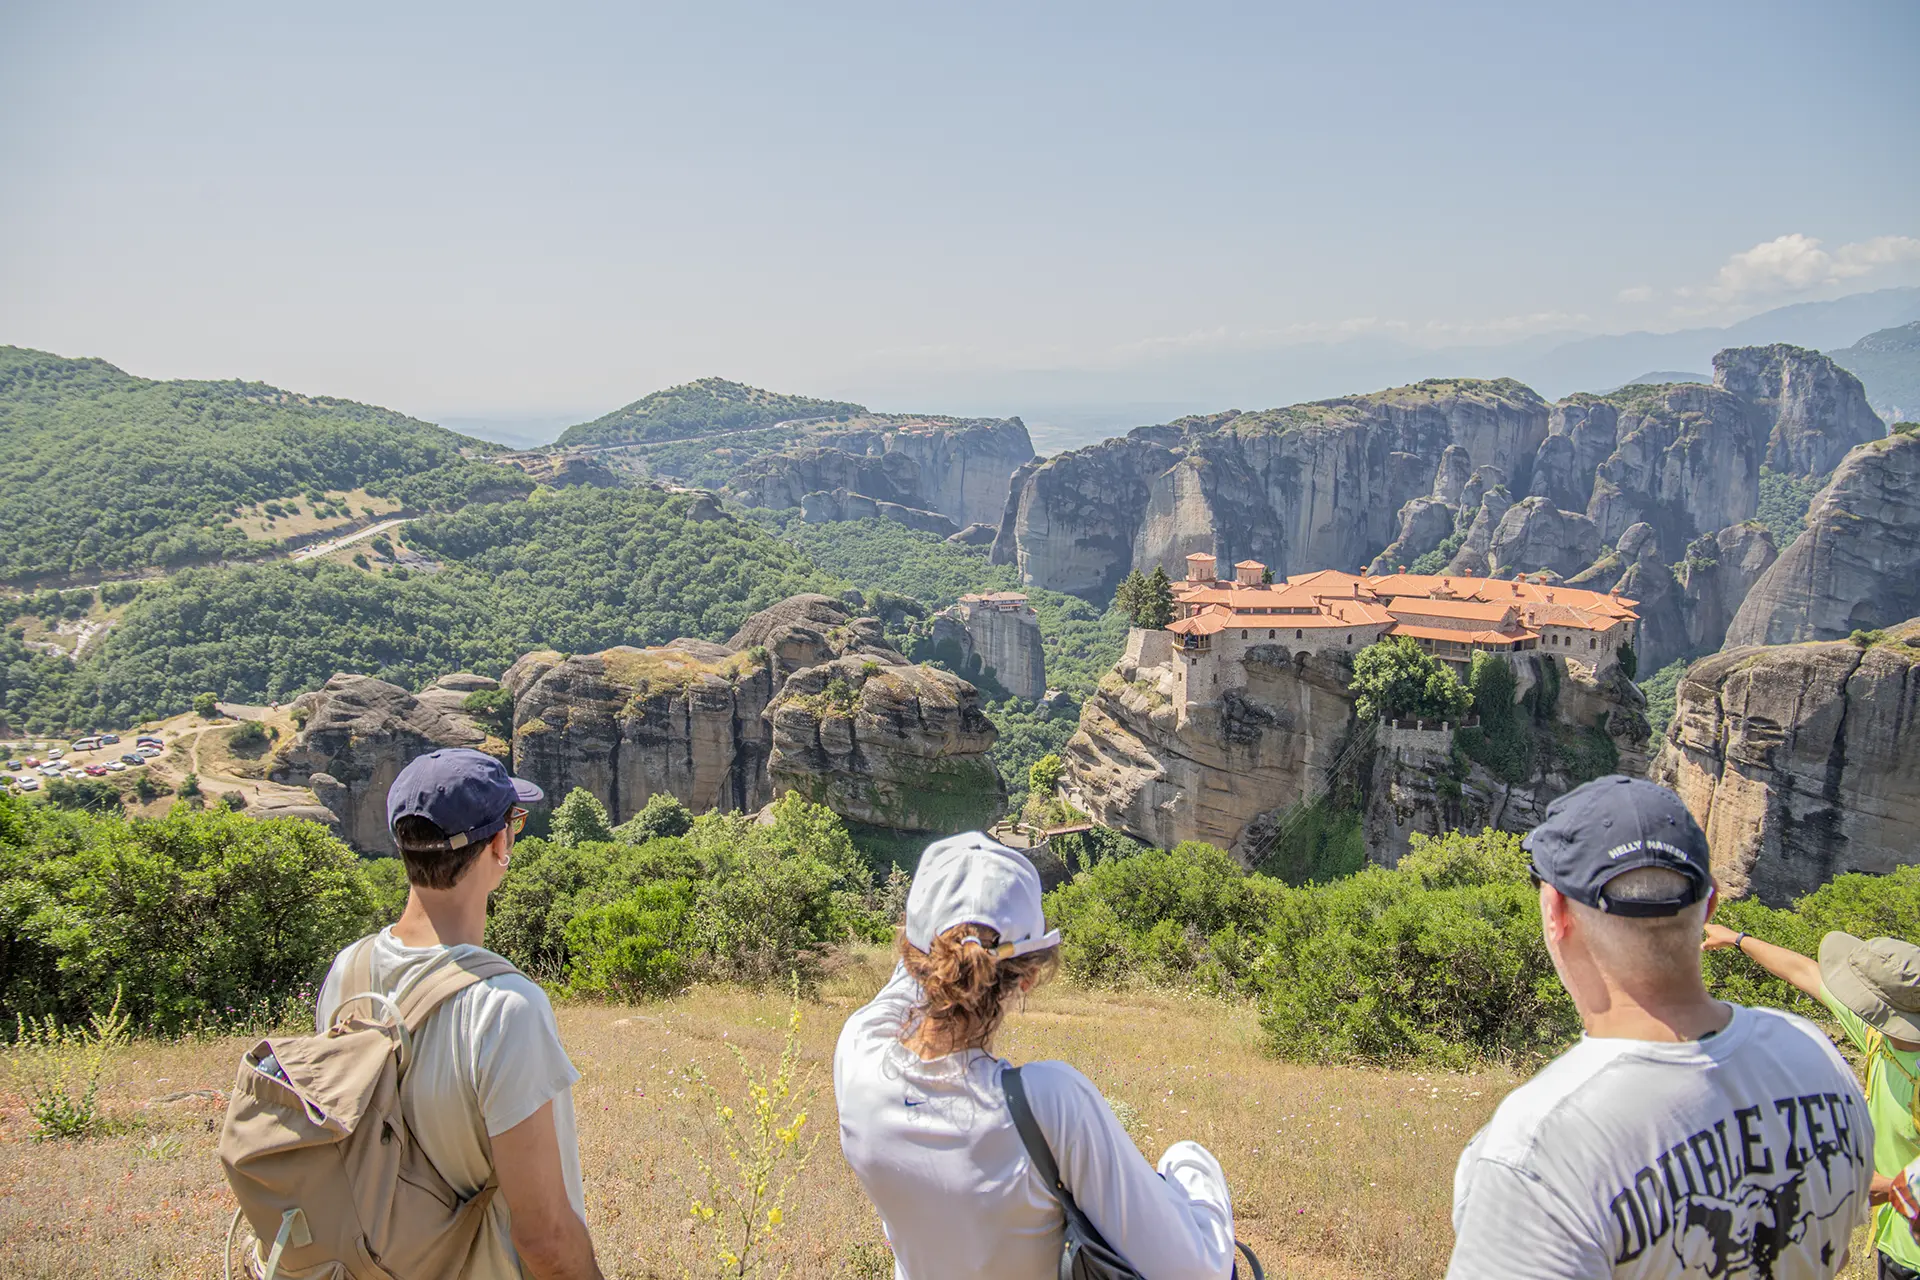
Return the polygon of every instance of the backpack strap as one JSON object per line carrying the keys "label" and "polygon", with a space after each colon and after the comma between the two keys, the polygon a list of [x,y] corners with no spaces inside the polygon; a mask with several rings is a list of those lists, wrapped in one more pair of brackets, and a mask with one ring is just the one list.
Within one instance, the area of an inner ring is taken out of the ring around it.
{"label": "backpack strap", "polygon": [[1056,1161],[1030,1107],[1019,1066],[1008,1066],[1002,1073],[1002,1085],[1011,1118],[1035,1169],[1052,1189],[1055,1195],[1065,1201],[1071,1201],[1071,1194],[1060,1177]]}
{"label": "backpack strap", "polygon": [[483,954],[443,958],[420,975],[397,1002],[401,1021],[409,1033],[418,1033],[429,1015],[442,1003],[466,988],[486,979],[521,972],[512,963],[497,955]]}

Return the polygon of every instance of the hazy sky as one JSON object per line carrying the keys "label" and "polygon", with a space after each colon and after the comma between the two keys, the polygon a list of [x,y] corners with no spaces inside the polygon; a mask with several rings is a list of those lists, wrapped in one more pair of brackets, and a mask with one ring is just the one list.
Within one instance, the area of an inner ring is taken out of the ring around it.
{"label": "hazy sky", "polygon": [[249,377],[422,413],[599,412],[660,386],[711,373],[804,392],[843,394],[953,371],[1118,366],[1166,346],[1253,345],[1366,332],[1432,343],[1723,322],[1779,303],[1920,280],[1920,4],[1886,3],[1429,4],[518,4],[93,4],[0,2],[0,341],[105,358],[144,376]]}

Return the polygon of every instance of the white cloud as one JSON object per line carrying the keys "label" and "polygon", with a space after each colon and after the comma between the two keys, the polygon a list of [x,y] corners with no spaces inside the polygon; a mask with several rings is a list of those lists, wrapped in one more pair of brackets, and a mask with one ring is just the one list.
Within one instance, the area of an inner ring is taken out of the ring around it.
{"label": "white cloud", "polygon": [[1874,274],[1885,269],[1920,262],[1920,238],[1889,235],[1841,245],[1829,252],[1820,239],[1794,232],[1732,255],[1719,271],[1713,283],[1701,290],[1679,289],[1680,297],[1700,295],[1724,302],[1809,291]]}
{"label": "white cloud", "polygon": [[1652,300],[1656,293],[1652,286],[1644,284],[1622,289],[1616,295],[1618,301],[1625,303],[1642,303]]}

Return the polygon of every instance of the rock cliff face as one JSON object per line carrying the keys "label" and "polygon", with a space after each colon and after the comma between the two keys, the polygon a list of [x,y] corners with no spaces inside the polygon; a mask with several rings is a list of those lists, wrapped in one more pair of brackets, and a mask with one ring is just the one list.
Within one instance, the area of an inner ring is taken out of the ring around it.
{"label": "rock cliff face", "polygon": [[677,641],[670,647],[643,650],[626,647],[566,658],[542,651],[523,656],[508,670],[504,684],[514,697],[513,761],[515,768],[557,800],[581,786],[601,800],[616,823],[635,815],[653,794],[672,794],[697,811],[757,809],[773,798],[766,779],[767,740],[761,716],[773,694],[772,660],[697,641]]}
{"label": "rock cliff face", "polygon": [[1726,632],[1727,645],[1780,644],[1843,638],[1857,629],[1883,628],[1920,613],[1920,433],[1903,433],[1860,446],[1847,456],[1809,510],[1806,528],[1755,583]]}
{"label": "rock cliff face", "polygon": [[1709,836],[1717,879],[1729,895],[1751,894],[1778,906],[1844,872],[1886,872],[1920,859],[1914,839],[1920,815],[1920,642],[1920,619],[1895,627],[1890,638],[1864,648],[1844,641],[1730,649],[1696,663],[1678,685],[1676,719],[1652,776],[1679,791]]}
{"label": "rock cliff face", "polygon": [[1728,630],[1742,603],[1779,556],[1770,531],[1755,521],[1729,527],[1690,545],[1677,577],[1685,602],[1687,653],[1698,654],[1719,649],[1724,644]]}
{"label": "rock cliff face", "polygon": [[1394,541],[1369,565],[1369,572],[1376,575],[1396,571],[1439,547],[1455,530],[1455,510],[1437,497],[1420,497],[1411,500],[1401,508],[1399,529]]}
{"label": "rock cliff face", "polygon": [[[576,786],[593,792],[616,822],[632,817],[653,794],[671,794],[697,810],[756,810],[790,785],[846,803],[845,815],[870,824],[915,830],[968,804],[990,821],[1005,797],[987,753],[995,737],[972,686],[950,675],[910,665],[884,643],[877,619],[853,617],[829,596],[795,596],[753,616],[727,645],[685,639],[651,650],[619,647],[591,655],[526,654],[509,668],[504,683],[466,674],[444,677],[417,695],[367,676],[341,675],[294,704],[306,726],[275,760],[274,780],[309,787],[339,821],[343,837],[367,852],[386,852],[385,791],[407,760],[438,747],[471,746],[495,753],[557,800]],[[511,742],[492,737],[460,705],[473,691],[500,687],[511,696]],[[819,751],[799,751],[800,715],[816,703],[800,695],[826,691]],[[804,679],[782,722],[771,704],[801,675]],[[856,693],[847,716],[828,714],[845,687]],[[782,732],[789,749],[776,770],[773,761]],[[906,796],[914,785],[926,788],[925,799]]]}
{"label": "rock cliff face", "polygon": [[1714,357],[1714,385],[1740,396],[1753,407],[1757,428],[1766,438],[1765,463],[1774,470],[1810,477],[1824,476],[1834,470],[1853,447],[1886,436],[1886,426],[1871,407],[1860,380],[1817,351],[1778,343],[1772,346],[1723,350]]}
{"label": "rock cliff face", "polygon": [[1178,691],[1177,657],[1154,662],[1141,646],[1152,633],[1134,632],[1127,653],[1083,706],[1080,726],[1064,748],[1068,793],[1096,821],[1165,848],[1190,838],[1212,842],[1246,860],[1261,830],[1254,824],[1301,799],[1308,782],[1334,758],[1351,719],[1351,700],[1344,690],[1352,675],[1342,660],[1304,653],[1290,656],[1279,646],[1258,646],[1249,653],[1247,686],[1206,704],[1184,706]]}
{"label": "rock cliff face", "polygon": [[978,655],[983,665],[991,670],[994,679],[1008,692],[1033,702],[1041,698],[1046,688],[1044,649],[1037,617],[1028,607],[1006,608],[962,603],[952,608],[963,626],[967,649]]}
{"label": "rock cliff face", "polygon": [[1604,542],[1613,543],[1632,524],[1646,522],[1658,533],[1662,554],[1677,561],[1688,543],[1702,535],[1750,519],[1757,511],[1759,470],[1764,442],[1756,435],[1745,401],[1729,392],[1696,384],[1670,384],[1662,387],[1632,388],[1617,394],[1616,448],[1599,467],[1587,514],[1593,519]]}
{"label": "rock cliff face", "polygon": [[[1166,848],[1184,839],[1205,839],[1250,862],[1267,848],[1282,812],[1313,793],[1345,751],[1354,733],[1351,668],[1344,656],[1289,653],[1280,645],[1255,646],[1248,651],[1243,685],[1185,700],[1178,658],[1166,648],[1165,633],[1133,631],[1125,654],[1083,706],[1080,726],[1064,748],[1067,796],[1096,821]],[[1561,757],[1544,751],[1535,777],[1517,787],[1478,770],[1463,788],[1451,777],[1448,747],[1406,757],[1384,729],[1373,751],[1375,771],[1366,821],[1373,857],[1392,865],[1412,832],[1492,825],[1518,830],[1537,822],[1547,803],[1576,784]],[[1579,664],[1558,663],[1557,732],[1582,733],[1597,726],[1605,732],[1622,770],[1644,773],[1649,732],[1640,691],[1614,667],[1598,677]],[[1530,672],[1521,681],[1522,692],[1535,682]]]}
{"label": "rock cliff face", "polygon": [[796,791],[854,821],[905,831],[955,831],[989,824],[1005,804],[998,771],[986,755],[996,736],[972,685],[938,669],[851,655],[801,671],[789,678],[767,713],[773,736],[769,773],[776,791]]}
{"label": "rock cliff face", "polygon": [[1477,510],[1460,547],[1444,570],[1450,575],[1489,576],[1493,573],[1492,546],[1494,533],[1513,505],[1505,487],[1494,487],[1478,498]]}
{"label": "rock cliff face", "polygon": [[813,435],[806,446],[760,456],[744,466],[728,488],[747,505],[781,508],[799,506],[807,494],[839,490],[907,507],[938,512],[957,529],[973,523],[999,523],[1013,474],[1035,457],[1025,424],[1013,420],[901,419],[889,425]]}
{"label": "rock cliff face", "polygon": [[1058,456],[1017,476],[994,552],[996,562],[1018,564],[1024,582],[1097,597],[1109,592],[1129,568],[1161,566],[1177,576],[1192,551],[1210,551],[1228,560],[1256,557],[1281,574],[1366,563],[1395,538],[1399,510],[1414,497],[1448,494],[1463,463],[1528,470],[1547,427],[1547,405],[1528,389],[1511,381],[1438,380],[1396,390],[1269,411],[1191,418]]}
{"label": "rock cliff face", "polygon": [[458,710],[458,701],[477,688],[497,687],[498,682],[466,674],[444,677],[417,696],[393,684],[367,676],[339,674],[319,690],[294,700],[294,716],[303,726],[292,742],[275,756],[270,775],[274,781],[311,788],[317,800],[336,816],[341,837],[361,851],[392,853],[385,820],[385,795],[394,778],[414,756],[445,747],[470,747],[505,757],[507,744],[489,736],[473,719]]}
{"label": "rock cliff face", "polygon": [[917,530],[936,533],[949,539],[960,533],[953,522],[941,513],[870,498],[863,494],[836,490],[829,492],[814,492],[803,495],[801,502],[804,522],[815,523],[867,519],[884,519]]}

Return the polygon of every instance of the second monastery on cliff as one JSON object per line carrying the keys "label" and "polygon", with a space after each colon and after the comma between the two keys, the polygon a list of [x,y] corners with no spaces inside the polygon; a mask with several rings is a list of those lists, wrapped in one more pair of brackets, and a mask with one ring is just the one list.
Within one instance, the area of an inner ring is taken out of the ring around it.
{"label": "second monastery on cliff", "polygon": [[1409,636],[1434,658],[1454,664],[1463,678],[1475,652],[1489,652],[1512,662],[1537,652],[1579,662],[1599,672],[1618,662],[1621,649],[1632,642],[1638,620],[1634,599],[1525,579],[1503,580],[1403,573],[1372,576],[1325,570],[1266,583],[1266,566],[1250,560],[1235,564],[1233,579],[1219,579],[1213,555],[1187,556],[1187,578],[1173,586],[1175,618],[1163,632],[1142,634],[1137,644],[1182,658],[1190,697],[1217,687],[1244,683],[1234,671],[1257,645],[1259,661],[1272,662],[1303,651],[1354,653],[1385,636]]}

